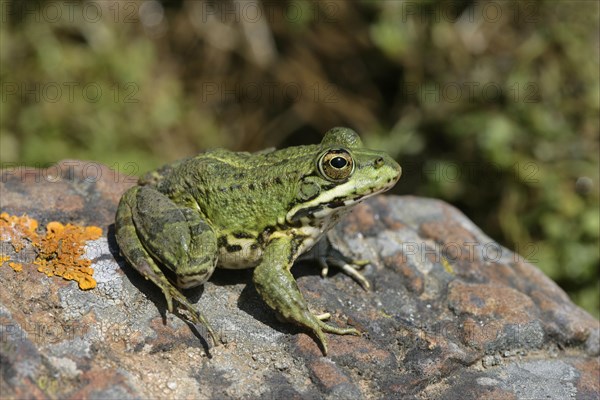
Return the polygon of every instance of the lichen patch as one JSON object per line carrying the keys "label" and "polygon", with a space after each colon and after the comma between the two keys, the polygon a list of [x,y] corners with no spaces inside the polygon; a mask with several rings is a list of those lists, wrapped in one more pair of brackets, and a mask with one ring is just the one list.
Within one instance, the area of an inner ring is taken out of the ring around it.
{"label": "lichen patch", "polygon": [[[29,242],[36,251],[36,257],[33,264],[37,266],[37,270],[49,276],[59,276],[67,280],[73,280],[77,282],[80,289],[85,290],[96,287],[96,283],[91,266],[91,260],[83,258],[85,250],[85,243],[90,240],[97,240],[102,234],[102,229],[95,226],[86,227],[70,224],[63,225],[59,222],[53,221],[47,224],[45,235],[38,234],[38,221],[27,216],[12,216],[5,212],[0,214],[0,239],[10,243],[18,254]],[[1,254],[0,259],[2,263],[6,263],[18,273],[24,269],[22,264],[10,261],[9,255]]]}

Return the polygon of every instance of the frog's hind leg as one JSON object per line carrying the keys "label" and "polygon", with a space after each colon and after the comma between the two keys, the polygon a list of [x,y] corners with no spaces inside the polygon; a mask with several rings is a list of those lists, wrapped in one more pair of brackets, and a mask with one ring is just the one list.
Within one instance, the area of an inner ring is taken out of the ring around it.
{"label": "frog's hind leg", "polygon": [[[115,227],[116,231],[116,238],[121,253],[129,263],[133,267],[147,279],[149,279],[160,288],[167,287],[171,285],[167,278],[148,253],[138,237],[132,215],[132,206],[134,202],[138,187],[133,187],[126,192],[123,196],[117,211]],[[167,303],[168,309],[172,312],[172,296],[170,292],[163,290]]]}
{"label": "frog's hind leg", "polygon": [[[216,250],[216,239],[212,230],[200,219],[199,214],[180,208],[164,195],[149,187],[134,187],[125,193],[117,212],[116,223],[116,238],[122,253],[129,263],[145,277],[157,285],[164,293],[169,311],[173,311],[172,299],[176,300],[190,315],[191,322],[204,326],[216,345],[216,336],[207,320],[167,278],[155,260],[164,265],[176,274],[179,285],[183,287],[196,286],[205,282],[210,276],[215,268]],[[194,214],[198,215],[197,220],[194,220]]]}

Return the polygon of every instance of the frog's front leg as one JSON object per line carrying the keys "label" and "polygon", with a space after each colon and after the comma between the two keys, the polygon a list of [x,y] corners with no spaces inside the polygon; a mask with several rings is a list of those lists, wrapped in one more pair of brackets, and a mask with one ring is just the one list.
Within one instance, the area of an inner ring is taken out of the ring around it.
{"label": "frog's front leg", "polygon": [[180,206],[153,188],[136,186],[128,190],[121,199],[116,216],[116,238],[123,255],[135,269],[158,286],[164,293],[169,311],[173,311],[172,298],[190,313],[192,323],[204,325],[215,344],[217,343],[216,337],[210,325],[203,315],[192,306],[187,299],[167,278],[157,262],[174,272],[179,287],[185,288],[199,285],[205,282],[214,271],[217,257],[216,235],[212,229],[201,217],[199,213],[189,208]]}
{"label": "frog's front leg", "polygon": [[253,279],[258,292],[263,299],[270,307],[278,312],[284,318],[310,330],[315,334],[321,344],[325,356],[327,352],[327,342],[323,331],[343,335],[348,334],[361,335],[355,328],[339,328],[328,325],[309,311],[308,306],[295,281],[290,271],[295,258],[292,239],[284,237],[280,237],[271,241],[266,247],[262,261],[256,268],[253,275]]}
{"label": "frog's front leg", "polygon": [[[308,252],[299,257],[300,260],[306,260],[318,263],[321,267],[321,274],[323,278],[328,276],[330,266],[336,267],[344,273],[357,281],[364,290],[369,291],[371,286],[370,282],[364,276],[359,270],[370,264],[370,260],[356,259],[347,255],[338,248],[328,232],[326,237],[322,239]],[[339,239],[335,238],[337,242]]]}

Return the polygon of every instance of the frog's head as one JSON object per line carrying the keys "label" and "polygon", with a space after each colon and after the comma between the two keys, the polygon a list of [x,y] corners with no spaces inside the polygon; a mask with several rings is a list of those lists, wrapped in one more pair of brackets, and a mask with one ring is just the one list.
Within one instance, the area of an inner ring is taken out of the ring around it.
{"label": "frog's head", "polygon": [[358,134],[349,128],[333,128],[326,133],[314,159],[311,173],[304,176],[300,180],[296,197],[296,203],[287,214],[286,219],[290,222],[295,222],[304,219],[314,220],[324,218],[335,212],[342,211],[375,194],[391,189],[401,176],[401,168],[397,162],[384,152],[365,148]]}

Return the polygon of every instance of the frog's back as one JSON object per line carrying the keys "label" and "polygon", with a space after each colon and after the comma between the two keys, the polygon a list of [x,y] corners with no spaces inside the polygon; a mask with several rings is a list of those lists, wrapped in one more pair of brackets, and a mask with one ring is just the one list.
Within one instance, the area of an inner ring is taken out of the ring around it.
{"label": "frog's back", "polygon": [[242,152],[233,152],[222,149],[212,150],[158,170],[154,174],[160,177],[154,180],[158,190],[166,194],[176,202],[198,207],[217,229],[233,231],[259,231],[268,226],[276,224],[279,217],[284,216],[295,196],[299,179],[312,168],[314,153],[318,146],[302,146],[267,152],[252,153]]}

